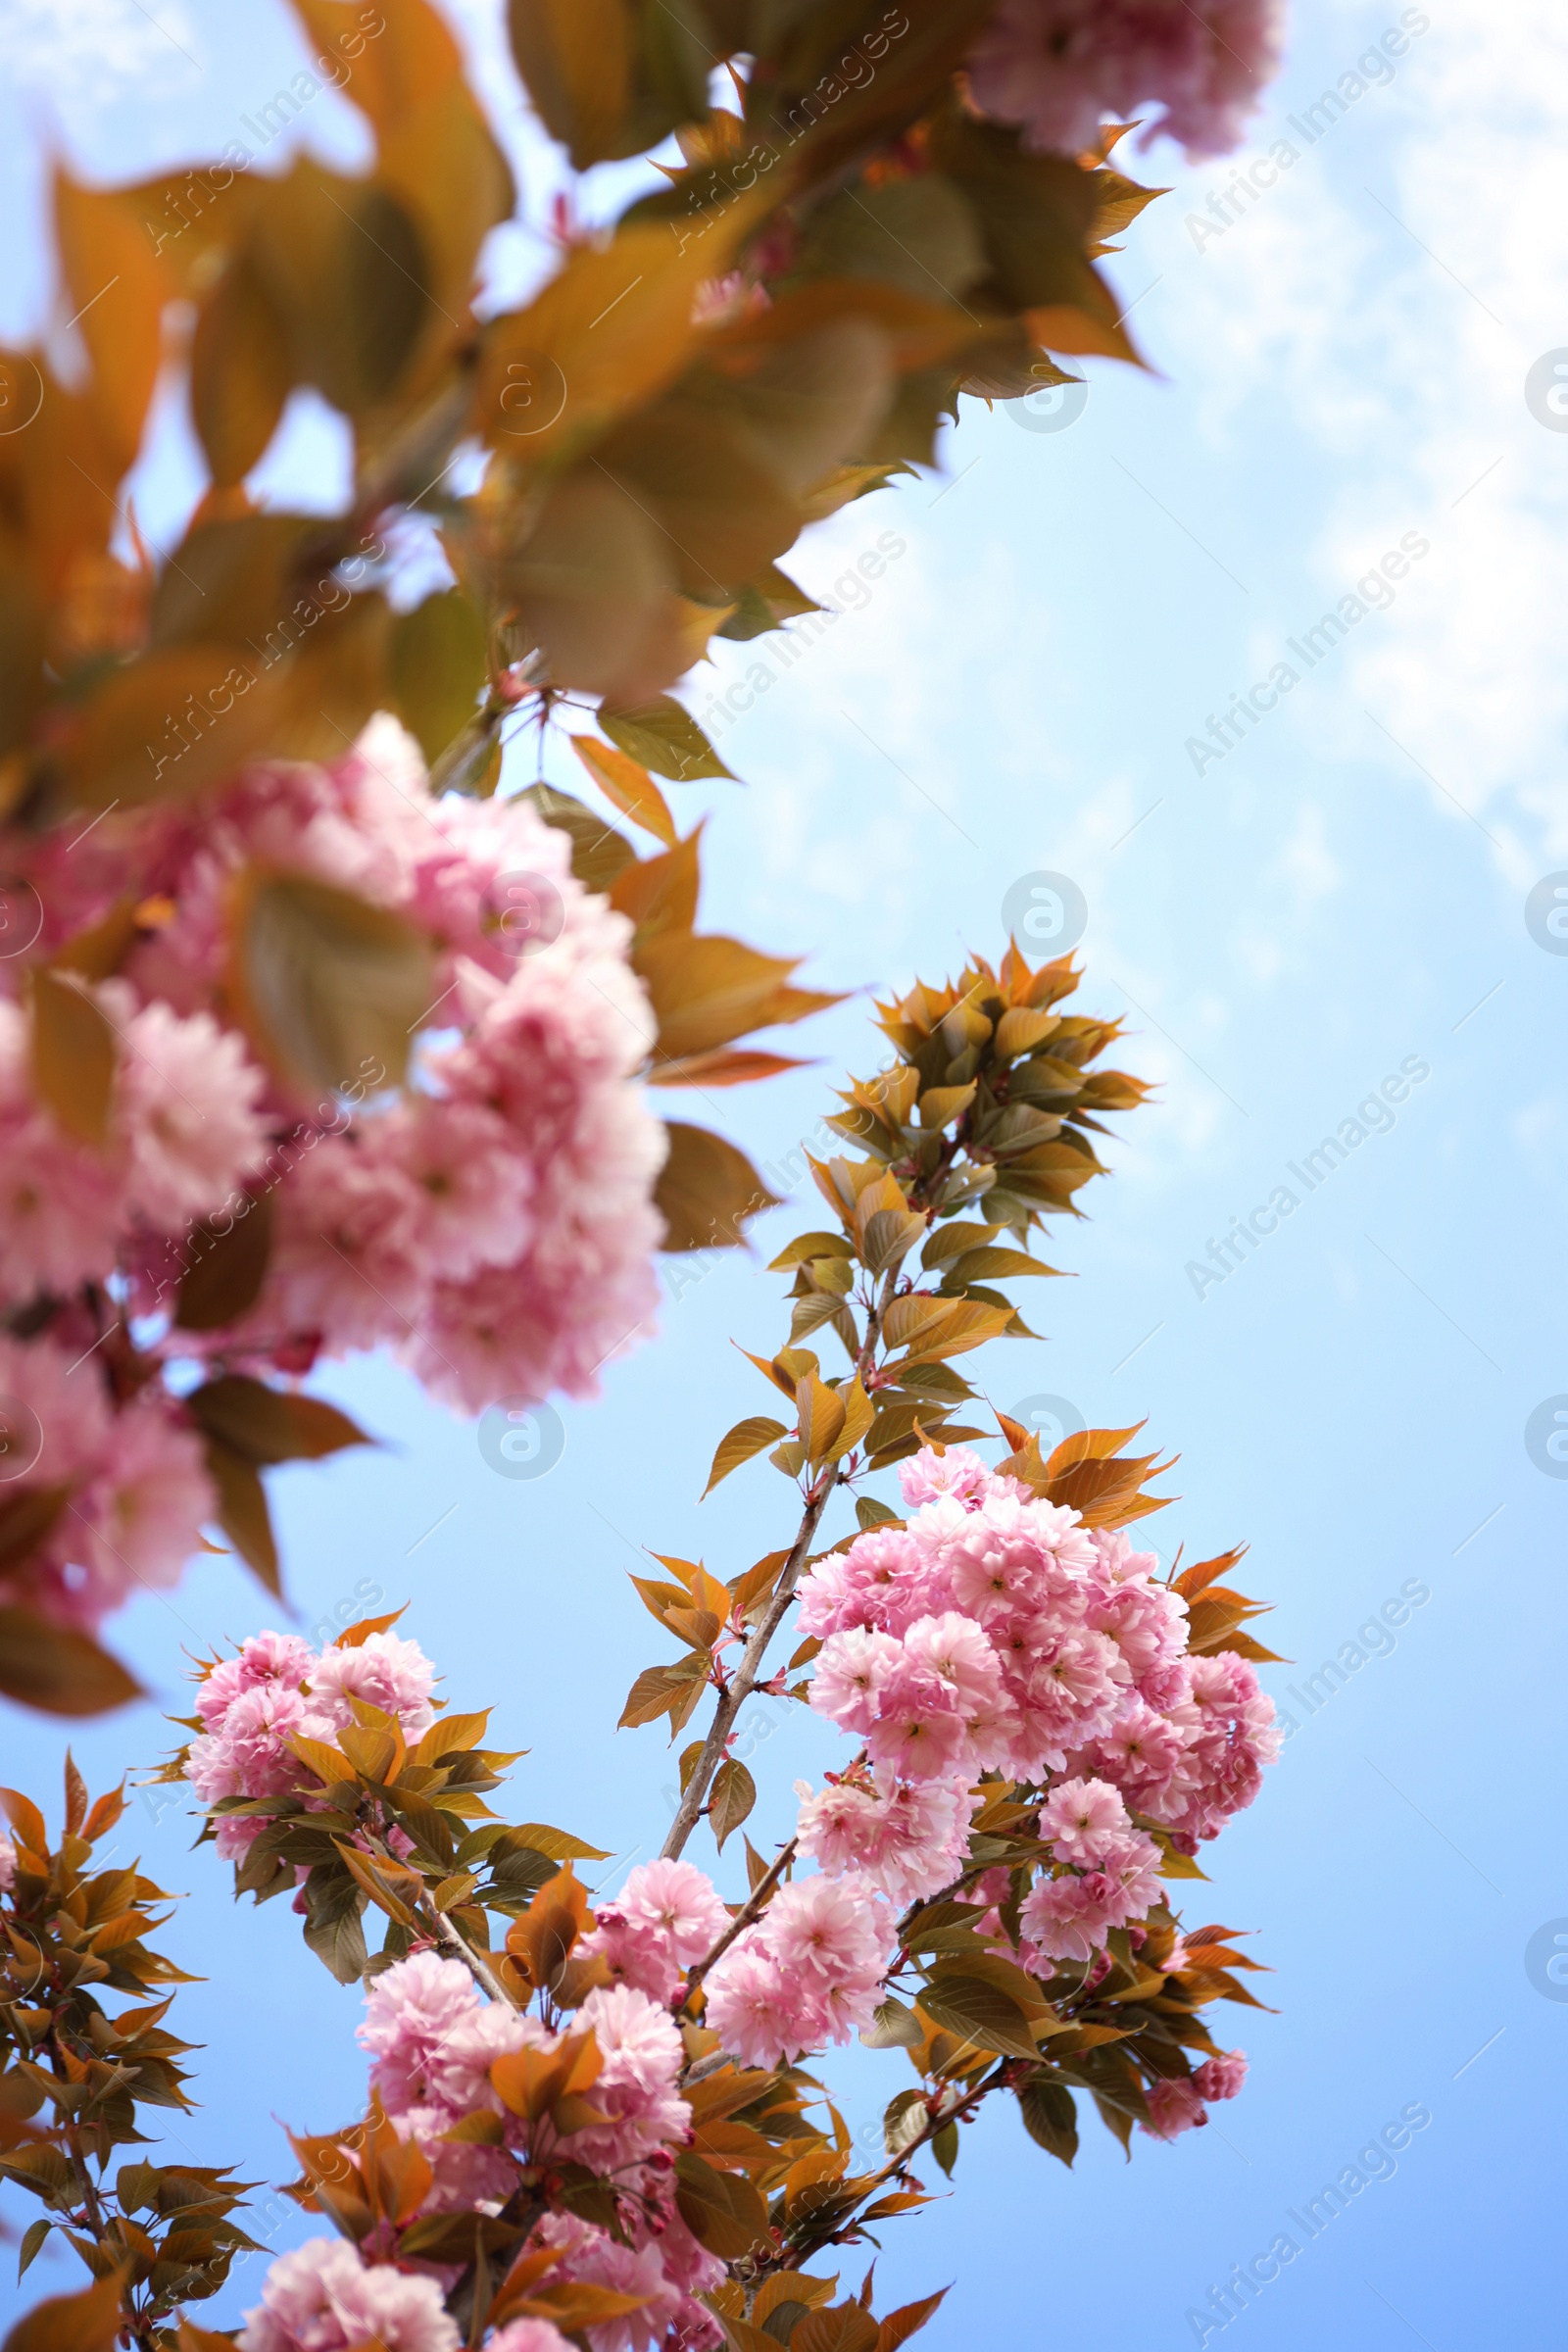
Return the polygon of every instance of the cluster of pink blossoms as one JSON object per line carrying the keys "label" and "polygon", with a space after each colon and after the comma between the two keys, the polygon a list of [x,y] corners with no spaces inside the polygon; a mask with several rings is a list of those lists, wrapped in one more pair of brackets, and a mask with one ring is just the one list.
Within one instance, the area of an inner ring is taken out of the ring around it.
{"label": "cluster of pink blossoms", "polygon": [[717,2343],[717,2329],[694,2295],[721,2279],[723,2267],[695,2240],[675,2207],[670,2151],[690,2138],[691,2113],[676,2087],[686,2052],[666,2007],[624,1983],[595,1989],[567,2023],[570,2034],[592,2031],[603,2064],[587,2097],[602,2120],[559,2138],[547,2123],[530,2126],[508,2110],[488,2079],[495,2059],[525,2048],[548,2056],[563,2039],[536,2020],[481,1998],[463,1964],[418,1952],[373,1980],[359,2038],[373,2058],[369,2083],[399,2135],[416,2141],[432,2164],[435,2180],[422,2212],[465,2211],[507,2196],[516,2178],[514,2167],[496,2147],[442,2138],[464,2117],[485,2112],[499,2117],[514,2152],[584,2165],[616,2185],[626,2240],[568,2215],[553,2214],[539,2229],[538,2243],[563,2248],[564,2258],[550,2278],[584,2281],[647,2298],[639,2310],[591,2329],[594,2352],[644,2352],[673,2329],[688,2346]]}
{"label": "cluster of pink blossoms", "polygon": [[1170,2140],[1187,2130],[1207,2125],[1206,2103],[1222,2102],[1239,2094],[1247,2077],[1248,2065],[1245,2053],[1236,2050],[1205,2060],[1188,2077],[1158,2080],[1150,2084],[1146,2093],[1150,2116],[1142,2128],[1154,2137]]}
{"label": "cluster of pink blossoms", "polygon": [[[801,1849],[826,1872],[860,1883],[899,1905],[933,1895],[959,1875],[981,1772],[1046,1790],[1039,1826],[1054,1860],[1022,1904],[1019,1954],[1026,1966],[1048,1978],[1061,1960],[1091,1964],[1111,1930],[1136,1925],[1161,1898],[1159,1845],[1130,1818],[1129,1806],[1190,1852],[1252,1798],[1278,1744],[1271,1706],[1249,1663],[1233,1653],[1189,1654],[1186,1601],[1154,1578],[1155,1554],[1135,1552],[1125,1535],[1086,1529],[1077,1511],[1049,1504],[961,1447],[918,1454],[900,1474],[911,1515],[905,1527],[867,1531],[845,1552],[820,1559],[801,1587],[801,1631],[820,1638],[810,1703],[863,1744],[850,1772],[802,1803]],[[1001,1886],[976,1888],[999,1932]]]}
{"label": "cluster of pink blossoms", "polygon": [[[334,1645],[318,1654],[299,1637],[270,1632],[245,1640],[235,1656],[217,1665],[198,1686],[194,1704],[204,1730],[191,1741],[185,1760],[186,1776],[204,1806],[228,1798],[260,1799],[320,1790],[288,1743],[296,1735],[330,1744],[355,1721],[350,1701],[360,1699],[395,1719],[407,1740],[415,1742],[435,1719],[432,1665],[417,1644],[388,1632],[373,1633],[355,1646]],[[240,1859],[269,1823],[265,1814],[218,1815],[217,1850],[223,1859]]]}
{"label": "cluster of pink blossoms", "polygon": [[[375,2346],[377,2352],[460,2352],[462,2333],[444,2308],[440,2286],[431,2278],[402,2272],[388,2265],[366,2265],[352,2246],[340,2238],[316,2238],[276,2259],[268,2273],[261,2305],[249,2313],[237,2339],[242,2352],[349,2352],[350,2347]],[[526,2319],[514,2322],[491,2334],[486,2352],[572,2352],[567,2340],[548,2321]]]}
{"label": "cluster of pink blossoms", "polygon": [[967,60],[970,93],[983,114],[1025,128],[1030,146],[1063,154],[1091,148],[1103,120],[1127,122],[1154,104],[1165,110],[1145,134],[1145,142],[1160,131],[1180,141],[1192,158],[1214,156],[1234,147],[1280,61],[1283,35],[1282,0],[1003,0]]}
{"label": "cluster of pink blossoms", "polygon": [[706,1874],[689,1862],[662,1858],[633,1868],[614,1901],[597,1908],[595,1929],[576,1947],[582,1958],[604,1957],[614,1979],[663,2003],[674,2004],[684,1999],[686,1972],[706,1956],[729,1925],[729,1912]]}
{"label": "cluster of pink blossoms", "polygon": [[[335,764],[254,769],[197,815],[173,807],[16,847],[11,896],[40,926],[27,951],[0,960],[0,1314],[15,1337],[0,1338],[0,1474],[13,1489],[64,1489],[68,1499],[43,1546],[4,1594],[89,1628],[137,1588],[174,1583],[217,1505],[195,1431],[159,1375],[164,1358],[208,1356],[262,1376],[304,1374],[319,1356],[387,1345],[456,1409],[475,1412],[505,1397],[591,1393],[597,1369],[652,1313],[660,1221],[650,1200],[664,1142],[634,1082],[652,1040],[652,1014],[626,959],[629,924],[570,876],[568,839],[520,803],[433,800],[413,740],[384,716]],[[403,1091],[377,1095],[378,1070],[347,1070],[325,1100],[307,1103],[261,1063],[231,1017],[231,913],[242,871],[322,881],[408,917],[437,953],[428,1019]],[[31,1083],[24,994],[30,967],[129,902],[136,915],[117,975],[87,988],[114,1032],[116,1059],[106,1143],[98,1150],[69,1135]],[[226,1232],[265,1196],[272,1208],[271,1251],[260,1296],[229,1329],[171,1334],[171,1314],[203,1219]]]}

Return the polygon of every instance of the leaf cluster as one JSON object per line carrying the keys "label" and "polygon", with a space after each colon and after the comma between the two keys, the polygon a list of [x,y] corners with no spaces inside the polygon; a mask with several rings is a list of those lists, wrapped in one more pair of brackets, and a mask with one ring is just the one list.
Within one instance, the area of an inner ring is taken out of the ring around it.
{"label": "leaf cluster", "polygon": [[[172,2342],[165,2324],[180,2305],[216,2294],[235,2255],[256,2243],[232,2218],[248,2188],[229,2170],[115,2157],[147,2141],[138,2109],[189,2111],[182,2058],[190,2048],[163,2025],[172,1996],[158,1989],[191,1980],[146,1940],[169,1917],[169,1897],[136,1868],[94,1853],[122,1819],[122,1789],[90,1802],[81,1777],[68,1755],[64,1833],[54,1848],[38,1806],[18,1790],[0,1790],[17,1855],[16,1876],[0,1909],[5,1944],[0,2009],[0,2176],[38,2200],[43,2210],[23,2233],[20,2266],[24,2273],[53,2234],[74,2248],[144,2347]],[[94,2324],[101,2305],[78,2297],[74,2318]],[[129,2001],[111,2016],[103,2001],[113,1994]]]}

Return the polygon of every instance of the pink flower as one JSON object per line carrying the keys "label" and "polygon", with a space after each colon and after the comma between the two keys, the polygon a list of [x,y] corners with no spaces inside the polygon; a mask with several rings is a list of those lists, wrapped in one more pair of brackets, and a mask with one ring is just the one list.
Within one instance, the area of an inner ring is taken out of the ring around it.
{"label": "pink flower", "polygon": [[619,2243],[607,2232],[564,2213],[552,2213],[539,2228],[538,2242],[567,2247],[566,2262],[549,2274],[551,2279],[588,2282],[644,2298],[639,2307],[617,2319],[600,2323],[586,2331],[593,2352],[653,2352],[673,2345],[699,2352],[721,2345],[724,2338],[704,2307],[692,2300],[693,2293],[710,2290],[724,2278],[722,2266],[694,2242],[665,2188],[643,2192],[641,2208],[622,2207],[630,2243]]}
{"label": "pink flower", "polygon": [[385,1970],[371,1982],[357,2038],[374,2059],[369,2081],[395,2124],[421,2110],[433,2110],[440,2130],[479,2108],[499,2113],[502,2105],[488,2079],[492,2060],[522,2045],[547,2046],[552,2038],[532,2021],[481,2001],[471,1977],[463,1963],[420,1951]]}
{"label": "pink flower", "polygon": [[233,1697],[215,1732],[200,1735],[190,1743],[185,1772],[199,1799],[208,1806],[226,1796],[260,1797],[292,1791],[304,1779],[304,1769],[286,1743],[290,1735],[304,1727],[307,1703],[299,1690],[275,1681],[258,1684]]}
{"label": "pink flower", "polygon": [[416,1643],[388,1631],[372,1634],[355,1647],[329,1647],[314,1665],[309,1676],[313,1705],[343,1728],[354,1720],[348,1701],[354,1697],[396,1717],[407,1739],[416,1739],[435,1719],[430,1700],[435,1669]]}
{"label": "pink flower", "polygon": [[668,2143],[684,2141],[690,2131],[690,2111],[674,2086],[686,2056],[680,2034],[664,2007],[627,1984],[592,1990],[573,2021],[575,2031],[592,2030],[603,2060],[602,2071],[587,2094],[592,2105],[610,2118],[606,2125],[588,2127],[561,2140],[561,2153],[599,2172],[614,2173],[638,2162]]}
{"label": "pink flower", "polygon": [[410,2276],[387,2266],[366,2267],[353,2247],[340,2238],[317,2238],[278,2258],[267,2274],[261,2306],[249,2312],[237,2341],[243,2352],[339,2352],[370,2341],[382,2352],[460,2352],[461,2332],[444,2310],[440,2286],[430,2278]]}
{"label": "pink flower", "polygon": [[705,2021],[719,2036],[724,2048],[744,2065],[773,2067],[796,2058],[811,2044],[815,2021],[798,1986],[787,1986],[774,1959],[764,1949],[742,1938],[717,1962],[708,1977]]}
{"label": "pink flower", "polygon": [[760,1922],[731,1946],[709,1974],[707,2021],[729,2051],[747,2064],[774,2066],[825,2041],[845,2041],[856,2029],[870,2022],[885,1975],[891,1938],[885,1908],[866,1882],[843,1882],[820,1876],[781,1886]]}
{"label": "pink flower", "polygon": [[967,60],[970,89],[976,105],[996,120],[1025,125],[1029,146],[1072,154],[1090,146],[1105,117],[1127,122],[1153,103],[1166,111],[1145,135],[1145,144],[1158,129],[1181,142],[1194,159],[1232,149],[1280,60],[1283,26],[1277,0],[1003,0]]}
{"label": "pink flower", "polygon": [[116,1414],[98,1473],[84,1493],[71,1541],[87,1578],[74,1595],[73,1614],[89,1626],[138,1592],[174,1585],[199,1543],[202,1525],[216,1513],[217,1499],[197,1434],[174,1419],[172,1406],[154,1392]]}
{"label": "pink flower", "polygon": [[836,1880],[817,1875],[780,1887],[764,1915],[763,1928],[767,1945],[787,1972],[805,1971],[834,1983],[879,1973],[887,1952],[887,1930],[882,1908]]}
{"label": "pink flower", "polygon": [[10,1836],[0,1833],[0,1892],[9,1891],[14,1885],[18,1866],[18,1855],[16,1846]]}
{"label": "pink flower", "polygon": [[416,1222],[419,1250],[443,1279],[463,1283],[486,1266],[510,1266],[522,1255],[533,1232],[529,1206],[535,1173],[506,1122],[482,1104],[413,1096],[393,1112],[366,1127],[364,1149],[394,1163],[416,1189],[417,1208],[410,1210]]}
{"label": "pink flower", "polygon": [[1162,1899],[1163,1889],[1159,1875],[1161,1856],[1159,1846],[1143,1832],[1130,1828],[1117,1835],[1102,1835],[1099,1839],[1098,1868],[1114,1886],[1123,1916],[1121,1925],[1139,1921]]}
{"label": "pink flower", "polygon": [[122,1023],[117,1015],[132,993],[126,983],[116,983],[111,1018],[120,1033],[113,1114],[120,1148],[129,1153],[124,1183],[127,1204],[153,1227],[171,1231],[221,1204],[264,1158],[266,1128],[256,1105],[265,1081],[236,1031],[223,1029],[205,1011],[182,1018],[162,1002],[149,1003]]}
{"label": "pink flower", "polygon": [[898,1667],[879,1692],[879,1713],[867,1740],[867,1751],[878,1766],[905,1779],[943,1778],[967,1767],[970,1751],[963,1715],[956,1708],[956,1692],[935,1675],[908,1664]]}
{"label": "pink flower", "polygon": [[[104,1158],[64,1135],[47,1113],[7,1105],[0,1112],[0,1288],[8,1297],[26,1301],[42,1290],[66,1295],[87,1278],[102,1278],[114,1269],[120,1211],[120,1188]],[[15,1006],[0,1003],[0,1028],[22,1019]]]}
{"label": "pink flower", "polygon": [[1178,1728],[1136,1695],[1125,1698],[1111,1727],[1075,1758],[1076,1767],[1111,1780],[1139,1808],[1148,1810],[1147,1797],[1168,1787],[1186,1748]]}
{"label": "pink flower", "polygon": [[1020,1908],[1020,1938],[1024,1962],[1045,1977],[1054,1972],[1039,1963],[1062,1959],[1087,1963],[1102,1946],[1110,1928],[1126,1924],[1127,1911],[1111,1879],[1097,1871],[1078,1876],[1070,1872],[1038,1882]]}
{"label": "pink flower", "polygon": [[537,2319],[519,2319],[512,2322],[494,2332],[488,2339],[487,2352],[572,2352],[566,2340],[550,2322]]}
{"label": "pink flower", "polygon": [[950,1495],[961,1501],[981,1498],[995,1482],[994,1475],[979,1456],[965,1446],[952,1446],[940,1454],[930,1447],[922,1447],[917,1454],[899,1465],[899,1479],[905,1501],[912,1507]]}
{"label": "pink flower", "polygon": [[705,1955],[727,1926],[729,1914],[707,1876],[693,1865],[679,1860],[660,1859],[632,1870],[615,1901],[596,1907],[596,1928],[578,1946],[583,1957],[602,1954],[619,1980],[662,2002],[674,1998],[687,1969]]}
{"label": "pink flower", "polygon": [[276,1190],[272,1251],[266,1283],[244,1328],[270,1339],[308,1331],[320,1334],[335,1354],[411,1339],[425,1294],[427,1277],[419,1250],[419,1190],[403,1169],[384,1156],[363,1151],[354,1135],[317,1137],[313,1130],[289,1157],[289,1173]]}
{"label": "pink flower", "polygon": [[1189,2129],[1204,2126],[1208,2120],[1195,2078],[1159,2079],[1150,2084],[1146,2093],[1150,2119],[1140,2127],[1157,2139],[1171,2140]]}
{"label": "pink flower", "polygon": [[1120,1793],[1106,1783],[1094,1780],[1073,1780],[1057,1784],[1040,1815],[1040,1837],[1052,1841],[1056,1858],[1064,1862],[1098,1864],[1109,1841],[1127,1827],[1127,1812]]}
{"label": "pink flower", "polygon": [[242,1691],[272,1683],[297,1690],[304,1685],[316,1655],[301,1638],[269,1631],[246,1639],[233,1658],[221,1661],[199,1683],[195,1697],[195,1710],[208,1730],[217,1729],[234,1700]]}
{"label": "pink flower", "polygon": [[830,1635],[814,1663],[809,1702],[815,1711],[838,1723],[840,1728],[863,1736],[876,1718],[878,1697],[901,1663],[904,1654],[898,1642],[885,1634],[859,1629]]}
{"label": "pink flower", "polygon": [[955,1611],[918,1619],[904,1635],[904,1651],[909,1660],[933,1674],[954,1692],[958,1705],[966,1715],[974,1707],[993,1704],[1000,1693],[1002,1676],[999,1661],[982,1629],[975,1621]]}
{"label": "pink flower", "polygon": [[956,1876],[968,1851],[968,1821],[974,1802],[965,1777],[945,1781],[900,1782],[887,1790],[851,1781],[830,1784],[813,1796],[805,1782],[796,1785],[802,1799],[797,1833],[802,1854],[835,1877],[860,1873],[898,1907],[934,1895]]}
{"label": "pink flower", "polygon": [[1201,2099],[1210,2103],[1237,2097],[1248,2075],[1248,2063],[1245,2053],[1238,2050],[1207,2059],[1196,2069],[1193,2078],[1194,2086]]}

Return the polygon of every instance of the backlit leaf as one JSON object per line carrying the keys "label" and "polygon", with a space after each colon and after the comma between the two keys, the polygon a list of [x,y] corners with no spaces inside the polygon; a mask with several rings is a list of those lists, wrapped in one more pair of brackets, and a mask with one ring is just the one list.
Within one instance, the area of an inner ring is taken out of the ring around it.
{"label": "backlit leaf", "polygon": [[107,1143],[117,1056],[115,1032],[107,1016],[81,986],[39,965],[31,974],[31,1077],[34,1091],[70,1137],[100,1150]]}
{"label": "backlit leaf", "polygon": [[674,820],[664,800],[646,768],[622,750],[607,746],[586,735],[573,735],[570,739],[583,766],[615,807],[671,849],[678,838]]}
{"label": "backlit leaf", "polygon": [[222,1219],[202,1220],[192,1227],[186,1247],[190,1259],[177,1291],[172,1319],[179,1328],[195,1331],[215,1330],[233,1321],[255,1302],[265,1279],[270,1257],[273,1212],[271,1195],[265,1193],[246,1199]]}
{"label": "backlit leaf", "polygon": [[709,1805],[709,1816],[716,1845],[720,1851],[727,1837],[749,1817],[755,1806],[757,1795],[755,1783],[745,1764],[734,1758],[727,1758],[714,1774]]}
{"label": "backlit leaf", "polygon": [[0,1607],[0,1692],[44,1712],[69,1718],[98,1715],[143,1694],[140,1687],[126,1669],[85,1634],[61,1626],[22,1607]]}
{"label": "backlit leaf", "polygon": [[602,729],[622,752],[661,775],[682,782],[708,777],[735,780],[732,772],[718,757],[700,725],[683,707],[668,696],[662,696],[631,710],[602,707],[598,714]]}
{"label": "backlit leaf", "polygon": [[666,1225],[662,1247],[667,1251],[683,1251],[711,1247],[735,1247],[742,1241],[745,1220],[777,1202],[743,1152],[725,1139],[696,1126],[666,1121],[669,1151],[655,1192],[655,1202]]}
{"label": "backlit leaf", "polygon": [[326,1095],[401,1083],[416,1027],[433,1010],[433,959],[427,940],[401,916],[314,878],[248,871],[237,886],[229,979],[239,1016],[265,1058],[297,1087]]}
{"label": "backlit leaf", "polygon": [[432,765],[473,716],[489,676],[486,630],[478,612],[460,586],[430,596],[395,620],[390,639],[390,679],[397,713],[418,742],[428,763]]}
{"label": "backlit leaf", "polygon": [[786,1435],[784,1424],[765,1417],[751,1417],[737,1424],[720,1443],[714,1457],[705,1495],[735,1468]]}

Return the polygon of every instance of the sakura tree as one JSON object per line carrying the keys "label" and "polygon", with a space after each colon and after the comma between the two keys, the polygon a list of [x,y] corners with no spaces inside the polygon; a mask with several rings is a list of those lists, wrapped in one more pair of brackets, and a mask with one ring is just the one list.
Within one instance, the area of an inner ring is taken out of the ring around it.
{"label": "sakura tree", "polygon": [[[746,642],[814,610],[779,562],[812,522],[934,461],[945,421],[1070,379],[1063,358],[1137,359],[1098,262],[1152,195],[1108,162],[1138,112],[1200,154],[1230,143],[1279,43],[1262,0],[912,0],[899,8],[512,0],[511,42],[532,108],[562,152],[551,265],[525,297],[498,289],[486,241],[517,200],[489,106],[430,0],[293,0],[313,65],[365,117],[376,158],[359,177],[300,156],[270,173],[238,142],[208,168],[110,189],[56,177],[60,334],[0,362],[0,1690],[38,1709],[90,1716],[136,1694],[99,1630],[125,1598],[221,1546],[281,1591],[264,1472],[362,1442],[354,1423],[301,1385],[324,1358],[385,1348],[454,1411],[593,1388],[604,1360],[653,1328],[656,1251],[733,1245],[771,1197],[732,1142],[653,1108],[653,1090],[762,1081],[792,1063],[754,1038],[834,1002],[794,981],[799,961],[698,927],[700,828],[681,828],[664,788],[729,773],[674,688],[716,637]],[[167,1767],[244,1894],[289,1893],[312,1950],[366,1994],[367,2115],[295,2144],[298,2196],[324,2233],[271,2266],[242,2352],[653,2352],[656,2346],[894,2352],[937,2298],[881,2319],[822,2268],[920,2202],[986,2099],[1010,2097],[1040,2146],[1070,2163],[1085,2098],[1120,2139],[1176,2137],[1243,2081],[1205,2012],[1248,1995],[1229,1930],[1182,1923],[1171,1888],[1256,1788],[1275,1744],[1232,1551],[1166,1569],[1127,1532],[1162,1505],[1132,1429],[1085,1431],[1047,1455],[1017,1423],[970,1424],[962,1355],[1027,1330],[1004,1284],[1048,1272],[1031,1244],[1102,1168],[1094,1140],[1144,1089],[1101,1062],[1116,1026],[1067,1009],[1079,974],[1004,956],[878,1008],[890,1057],[831,1120],[851,1153],[814,1166],[828,1222],[788,1245],[789,1337],[752,1360],[770,1395],[717,1444],[710,1485],[766,1459],[797,1500],[733,1574],[664,1554],[637,1594],[680,1651],[639,1675],[620,1720],[683,1735],[680,1802],[662,1857],[601,1888],[588,1837],[494,1812],[509,1762],[396,1617],[364,1622],[322,1651],[278,1633],[202,1666],[182,1749]],[[217,2292],[247,2236],[235,2178],[140,2155],[148,2105],[186,2103],[151,1882],[93,1863],[122,1805],[70,1770],[58,1835],[29,1796],[6,1793],[3,2176],[41,2201],[22,2260],[63,2232],[96,2282],[24,2321],[16,2352],[217,2352],[185,2308]],[[808,1704],[850,1743],[771,1856],[744,1837],[757,1789],[734,1742],[754,1691]],[[277,512],[248,486],[300,389],[326,399],[353,428],[355,481],[339,514]],[[156,558],[124,498],[170,370],[210,474],[176,548]],[[907,2069],[867,2171],[812,2064],[854,2037]],[[643,177],[620,217],[582,226],[572,198],[596,164],[635,159]],[[546,779],[559,751],[586,798]]]}

